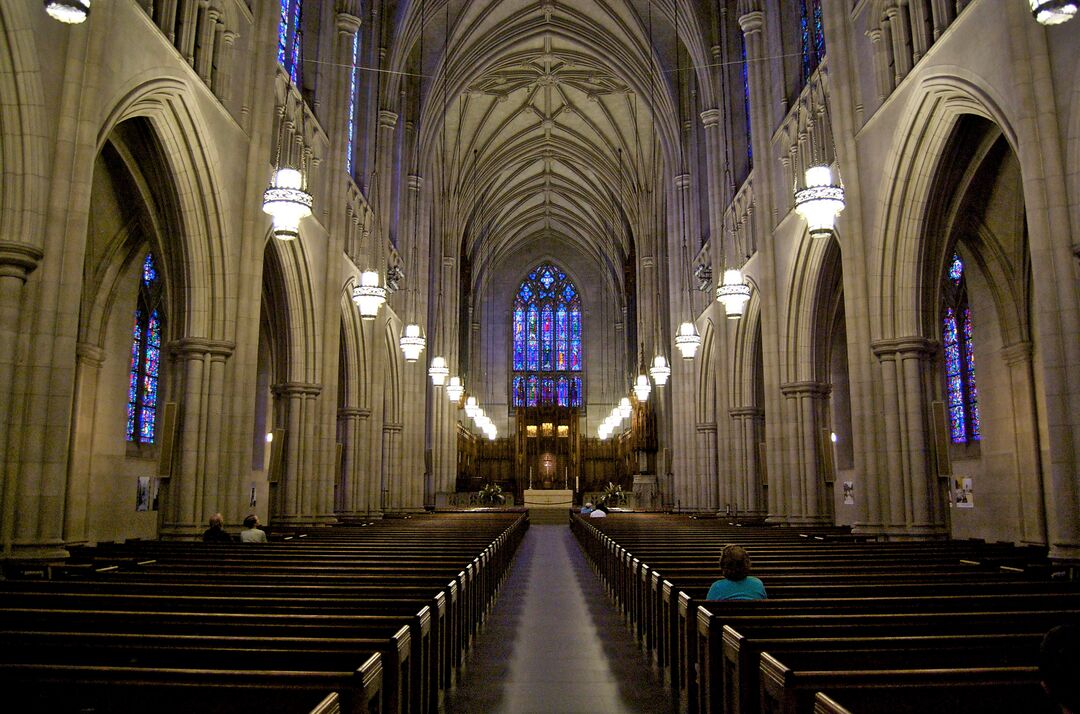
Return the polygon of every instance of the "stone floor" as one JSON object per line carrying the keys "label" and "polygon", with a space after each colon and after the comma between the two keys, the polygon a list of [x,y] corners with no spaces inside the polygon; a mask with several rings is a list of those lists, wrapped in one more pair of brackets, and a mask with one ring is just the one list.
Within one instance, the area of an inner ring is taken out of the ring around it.
{"label": "stone floor", "polygon": [[591,712],[595,713],[666,712],[672,709],[671,699],[649,669],[639,647],[608,600],[566,525],[532,525],[520,548],[494,610],[466,664],[460,685],[446,696],[446,712]]}

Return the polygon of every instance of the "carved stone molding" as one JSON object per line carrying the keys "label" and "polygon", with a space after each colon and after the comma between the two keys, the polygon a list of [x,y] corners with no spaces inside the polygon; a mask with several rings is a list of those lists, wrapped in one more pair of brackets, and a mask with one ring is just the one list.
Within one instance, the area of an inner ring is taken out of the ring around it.
{"label": "carved stone molding", "polygon": [[316,396],[320,394],[322,389],[322,385],[313,383],[290,382],[274,385],[271,390],[275,395],[282,396],[292,396],[297,395],[304,396],[308,395],[312,396]]}
{"label": "carved stone molding", "polygon": [[920,337],[913,336],[874,341],[871,345],[874,355],[881,359],[895,358],[913,354],[925,357],[935,354],[939,348],[936,341]]}
{"label": "carved stone molding", "polygon": [[729,415],[734,418],[746,417],[759,418],[763,419],[765,415],[764,410],[758,407],[746,406],[746,407],[729,408]]}
{"label": "carved stone molding", "polygon": [[797,381],[780,385],[780,390],[783,395],[792,397],[803,396],[808,396],[822,398],[827,397],[831,392],[831,385],[825,383],[814,381]]}
{"label": "carved stone molding", "polygon": [[170,345],[171,351],[176,355],[190,359],[202,357],[208,355],[213,359],[222,361],[231,356],[235,348],[235,343],[231,341],[225,341],[196,337],[185,337],[174,341]]}
{"label": "carved stone molding", "polygon": [[1033,354],[1033,344],[1029,341],[1021,341],[1001,348],[1001,354],[1007,365],[1013,366],[1030,362]]}
{"label": "carved stone molding", "polygon": [[10,241],[0,241],[0,277],[12,277],[25,281],[28,275],[36,269],[44,254],[41,248],[25,243]]}
{"label": "carved stone molding", "polygon": [[344,408],[339,408],[337,414],[340,419],[352,419],[350,418],[364,419],[369,418],[371,414],[371,410],[367,408],[353,407],[342,407]]}

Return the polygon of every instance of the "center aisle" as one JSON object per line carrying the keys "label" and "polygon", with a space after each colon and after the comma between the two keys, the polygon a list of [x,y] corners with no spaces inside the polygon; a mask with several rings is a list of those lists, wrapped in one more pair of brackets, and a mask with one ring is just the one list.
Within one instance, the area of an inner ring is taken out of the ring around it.
{"label": "center aisle", "polygon": [[637,644],[610,604],[567,526],[532,525],[519,549],[510,574],[488,622],[468,660],[461,684],[446,697],[446,712],[504,712],[516,714],[530,712],[584,712],[609,713],[670,711],[671,701],[648,668]]}

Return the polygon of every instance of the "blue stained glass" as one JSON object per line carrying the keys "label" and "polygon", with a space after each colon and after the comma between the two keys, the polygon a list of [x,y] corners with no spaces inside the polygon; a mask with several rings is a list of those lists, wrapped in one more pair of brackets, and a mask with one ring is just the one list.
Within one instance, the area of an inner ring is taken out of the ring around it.
{"label": "blue stained glass", "polygon": [[540,279],[540,283],[544,286],[545,289],[550,289],[551,285],[555,282],[555,278],[550,269],[544,271]]}
{"label": "blue stained glass", "polygon": [[527,314],[527,369],[534,370],[538,370],[540,363],[539,316],[537,305],[533,304],[529,306]]}
{"label": "blue stained glass", "polygon": [[535,374],[528,377],[527,384],[527,393],[526,398],[527,406],[537,406],[538,394],[538,378]]}
{"label": "blue stained glass", "polygon": [[144,261],[143,268],[143,282],[144,286],[149,287],[157,280],[157,269],[152,254],[148,253]]}
{"label": "blue stained glass", "polygon": [[954,253],[948,272],[948,277],[955,282],[958,283],[963,277],[964,266],[962,261],[958,255]]}
{"label": "blue stained glass", "polygon": [[564,305],[560,305],[556,313],[556,321],[555,325],[556,339],[556,346],[555,369],[561,371],[567,370],[568,358],[569,332],[568,325],[568,313]]}
{"label": "blue stained glass", "polygon": [[512,403],[514,407],[524,406],[525,402],[525,381],[523,376],[515,376],[513,379],[513,386],[512,395],[513,393]]}
{"label": "blue stained glass", "polygon": [[140,411],[140,441],[147,443],[153,443],[155,435],[155,410],[151,407],[143,406]]}
{"label": "blue stained glass", "polygon": [[359,70],[358,72],[360,34],[357,30],[353,38],[351,54],[352,63],[346,138],[346,171],[349,176],[353,175],[354,159],[354,146]]}
{"label": "blue stained glass", "polygon": [[133,440],[135,428],[135,404],[129,404],[127,408],[127,418],[126,437],[128,441]]}
{"label": "blue stained glass", "polygon": [[750,105],[750,92],[748,78],[748,63],[746,43],[744,34],[740,33],[741,42],[742,64],[741,68],[743,88],[745,131],[748,163],[748,168],[753,166],[753,156],[751,136]]}
{"label": "blue stained glass", "polygon": [[980,425],[980,419],[978,406],[977,402],[972,402],[970,406],[970,422],[971,438],[974,440],[981,440]]}
{"label": "blue stained glass", "polygon": [[810,25],[806,0],[800,0],[801,13],[800,19],[801,42],[803,77],[804,83],[808,80],[813,70],[811,52],[811,48]]}
{"label": "blue stained glass", "polygon": [[557,384],[557,404],[560,406],[570,406],[569,401],[569,380],[564,376],[559,378]]}
{"label": "blue stained glass", "polygon": [[570,380],[570,407],[580,407],[582,404],[582,382],[580,377],[575,377]]}
{"label": "blue stained glass", "polygon": [[528,283],[523,284],[519,292],[519,296],[522,302],[526,303],[530,302],[533,296],[533,292]]}
{"label": "blue stained glass", "polygon": [[554,330],[552,305],[547,304],[542,308],[541,325],[541,370],[546,371],[552,371],[553,367]]}
{"label": "blue stained glass", "polygon": [[513,336],[514,352],[514,360],[513,365],[514,370],[519,371],[525,369],[526,337],[526,325],[525,310],[519,306],[514,312]]}
{"label": "blue stained glass", "polygon": [[543,378],[541,381],[541,403],[545,405],[549,405],[553,404],[555,399],[554,390],[554,380],[551,378]]}
{"label": "blue stained glass", "polygon": [[581,371],[581,356],[582,352],[581,343],[581,317],[579,309],[575,308],[570,311],[570,356],[569,369],[572,371]]}
{"label": "blue stained glass", "polygon": [[826,52],[825,45],[825,37],[823,25],[823,14],[821,4],[821,0],[812,0],[813,13],[813,20],[816,60],[818,64],[824,57]]}
{"label": "blue stained glass", "polygon": [[950,407],[951,430],[952,440],[956,443],[962,443],[966,442],[966,434],[964,412],[962,405]]}
{"label": "blue stained glass", "polygon": [[946,364],[959,364],[960,355],[959,354],[959,345],[954,343],[950,345],[945,345],[945,354]]}
{"label": "blue stained glass", "polygon": [[294,0],[290,31],[292,44],[291,53],[291,65],[288,69],[294,83],[299,84],[300,80],[300,39],[299,35],[300,19],[302,0]]}
{"label": "blue stained glass", "polygon": [[278,62],[285,67],[289,32],[289,0],[280,0],[279,32],[278,53]]}

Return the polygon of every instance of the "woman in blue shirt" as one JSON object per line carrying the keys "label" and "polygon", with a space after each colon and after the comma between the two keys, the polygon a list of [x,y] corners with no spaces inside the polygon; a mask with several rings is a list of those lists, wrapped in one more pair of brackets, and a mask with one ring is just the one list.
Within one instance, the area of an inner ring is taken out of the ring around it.
{"label": "woman in blue shirt", "polygon": [[750,568],[750,558],[745,549],[738,545],[728,544],[722,550],[720,560],[720,568],[723,578],[713,583],[707,595],[707,600],[754,600],[767,598],[766,591],[761,581],[757,578],[748,575]]}

